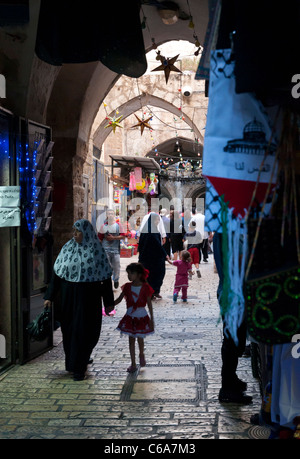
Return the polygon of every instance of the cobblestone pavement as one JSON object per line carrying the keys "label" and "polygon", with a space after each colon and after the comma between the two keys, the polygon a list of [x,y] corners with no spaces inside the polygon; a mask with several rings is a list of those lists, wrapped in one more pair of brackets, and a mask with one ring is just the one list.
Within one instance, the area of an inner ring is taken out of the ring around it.
{"label": "cobblestone pavement", "polygon": [[[93,355],[94,362],[90,365],[85,381],[74,382],[71,375],[64,371],[64,356],[61,341],[56,333],[57,345],[50,351],[22,366],[16,366],[0,376],[0,438],[65,439],[230,439],[268,438],[269,433],[265,428],[250,425],[250,416],[259,410],[261,401],[258,382],[252,377],[250,358],[241,358],[238,370],[239,377],[248,382],[248,394],[253,396],[253,404],[248,406],[232,404],[220,404],[218,397],[220,378],[222,332],[216,295],[218,275],[214,273],[212,255],[208,263],[200,265],[202,276],[200,280],[195,276],[190,282],[188,303],[184,303],[179,299],[177,304],[173,304],[172,293],[176,269],[168,264],[162,290],[163,300],[154,302],[154,309],[156,333],[145,340],[146,367],[138,369],[136,374],[128,374],[126,370],[130,362],[127,337],[122,337],[115,329],[125,310],[125,302],[119,303],[115,317],[104,317],[101,336]],[[128,263],[137,260],[136,256],[129,259],[121,258],[122,272],[120,286],[127,280],[125,268]]]}

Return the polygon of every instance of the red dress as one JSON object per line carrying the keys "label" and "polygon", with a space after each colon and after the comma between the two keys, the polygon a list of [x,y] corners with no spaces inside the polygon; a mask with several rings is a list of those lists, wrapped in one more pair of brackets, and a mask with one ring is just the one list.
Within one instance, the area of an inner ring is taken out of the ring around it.
{"label": "red dress", "polygon": [[154,292],[152,288],[147,282],[143,283],[136,301],[134,301],[134,294],[132,291],[132,283],[130,282],[125,284],[121,287],[124,293],[127,307],[126,313],[119,323],[117,329],[122,333],[134,337],[139,337],[143,338],[148,335],[154,333],[154,330],[150,322],[150,318],[146,310],[147,298],[152,296]]}

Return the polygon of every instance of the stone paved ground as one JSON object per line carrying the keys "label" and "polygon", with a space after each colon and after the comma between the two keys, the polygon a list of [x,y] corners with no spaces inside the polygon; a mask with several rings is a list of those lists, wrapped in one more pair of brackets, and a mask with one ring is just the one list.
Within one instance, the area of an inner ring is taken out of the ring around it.
{"label": "stone paved ground", "polygon": [[[233,404],[220,404],[218,400],[221,361],[220,356],[222,337],[216,293],[218,277],[213,268],[212,255],[208,264],[201,264],[202,279],[194,277],[190,284],[188,304],[180,300],[174,305],[172,299],[172,291],[176,269],[168,264],[162,292],[163,300],[154,302],[156,333],[145,340],[147,365],[132,376],[126,370],[130,363],[127,338],[122,336],[114,329],[125,312],[125,302],[119,303],[116,317],[104,317],[101,337],[93,355],[94,360],[84,381],[74,382],[71,376],[64,371],[64,360],[61,339],[51,351],[22,366],[17,366],[0,376],[0,438],[63,439],[230,439],[268,438],[267,429],[250,425],[250,416],[258,412],[260,405],[259,385],[252,375],[250,358],[241,358],[238,370],[239,377],[248,382],[248,394],[253,395],[253,405],[241,406]],[[121,259],[122,269],[121,285],[127,280],[125,266],[138,258]]]}

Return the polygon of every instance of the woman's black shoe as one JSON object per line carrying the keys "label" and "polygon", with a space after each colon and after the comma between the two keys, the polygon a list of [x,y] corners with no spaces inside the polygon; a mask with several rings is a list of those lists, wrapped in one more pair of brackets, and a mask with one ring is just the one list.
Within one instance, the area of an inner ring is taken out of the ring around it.
{"label": "woman's black shoe", "polygon": [[252,397],[250,396],[244,395],[243,392],[237,391],[233,391],[225,390],[221,388],[219,394],[219,401],[222,403],[232,403],[243,404],[247,405],[252,403]]}
{"label": "woman's black shoe", "polygon": [[74,375],[73,380],[76,381],[80,381],[84,380],[85,376],[85,374],[78,373],[74,373]]}
{"label": "woman's black shoe", "polygon": [[91,357],[88,362],[88,364],[92,364],[93,363],[93,359]]}
{"label": "woman's black shoe", "polygon": [[240,391],[242,392],[247,390],[247,383],[241,380],[237,377],[233,384],[232,385],[232,389],[235,390]]}

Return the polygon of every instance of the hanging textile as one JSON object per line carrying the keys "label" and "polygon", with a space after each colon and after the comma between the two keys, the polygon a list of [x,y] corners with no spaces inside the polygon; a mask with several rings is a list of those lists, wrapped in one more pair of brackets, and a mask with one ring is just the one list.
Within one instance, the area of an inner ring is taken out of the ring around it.
{"label": "hanging textile", "polygon": [[134,172],[135,180],[136,184],[141,185],[142,183],[142,168],[140,167],[136,167],[134,168]]}
{"label": "hanging textile", "polygon": [[218,28],[218,36],[216,49],[225,49],[232,46],[230,38],[234,41],[236,93],[246,93],[253,92],[265,106],[283,105],[295,108],[299,113],[300,99],[296,99],[291,95],[292,84],[292,76],[299,73],[300,59],[298,49],[300,21],[299,6],[299,0],[290,0],[287,7],[283,7],[281,3],[270,0],[222,0],[221,11]]}
{"label": "hanging textile", "polygon": [[[258,206],[263,200],[271,184],[276,182],[276,144],[269,120],[261,105],[252,93],[235,94],[234,62],[231,58],[231,49],[212,51],[211,59],[208,112],[204,143],[203,162],[203,174],[207,179],[206,206],[205,214],[207,231],[223,232],[223,245],[224,275],[223,290],[220,301],[221,311],[225,326],[225,332],[229,332],[237,344],[237,330],[244,316],[245,304],[243,293],[243,283],[247,253],[247,229],[245,220],[250,204]],[[255,192],[255,201],[252,203],[252,197]]]}
{"label": "hanging textile", "polygon": [[131,171],[129,175],[129,189],[130,191],[134,191],[136,188],[136,183],[134,171]]}
{"label": "hanging textile", "polygon": [[298,116],[286,110],[283,117],[281,138],[279,143],[278,152],[279,162],[276,192],[272,198],[273,203],[270,218],[265,218],[262,211],[257,219],[249,218],[247,222],[250,253],[246,271],[246,297],[247,319],[249,333],[259,342],[271,344],[277,344],[290,343],[294,335],[300,334],[300,252],[299,219],[300,192],[297,177],[299,173],[296,160],[299,149],[299,124]]}
{"label": "hanging textile", "polygon": [[211,51],[215,48],[218,32],[218,25],[220,17],[221,9],[221,0],[209,0],[208,4],[209,8],[209,19],[206,31],[205,39],[201,56],[199,64],[196,72],[195,79],[198,80],[205,79],[209,79],[210,59]]}
{"label": "hanging textile", "polygon": [[[213,51],[211,58],[211,67],[209,93],[209,100],[203,157],[203,173],[208,180],[208,204],[206,212],[207,223],[211,231],[221,231],[220,224],[218,217],[220,206],[218,197],[224,195],[224,200],[233,210],[234,215],[244,217],[250,203],[259,176],[259,182],[256,192],[256,201],[262,202],[271,179],[275,184],[276,174],[274,167],[276,147],[275,139],[271,139],[272,131],[268,118],[261,105],[252,93],[235,94],[234,63],[231,59],[231,49],[221,51]],[[267,159],[264,157],[268,149]]]}
{"label": "hanging textile", "polygon": [[50,64],[60,66],[67,63],[82,63],[100,61],[113,72],[135,78],[142,76],[147,69],[147,63],[140,17],[140,2],[136,0],[121,2],[112,5],[108,2],[101,2],[93,0],[78,1],[68,0],[41,0],[35,50],[38,58]]}
{"label": "hanging textile", "polygon": [[0,26],[3,27],[10,26],[23,25],[29,22],[29,16],[30,18],[29,9],[29,0],[0,0]]}

